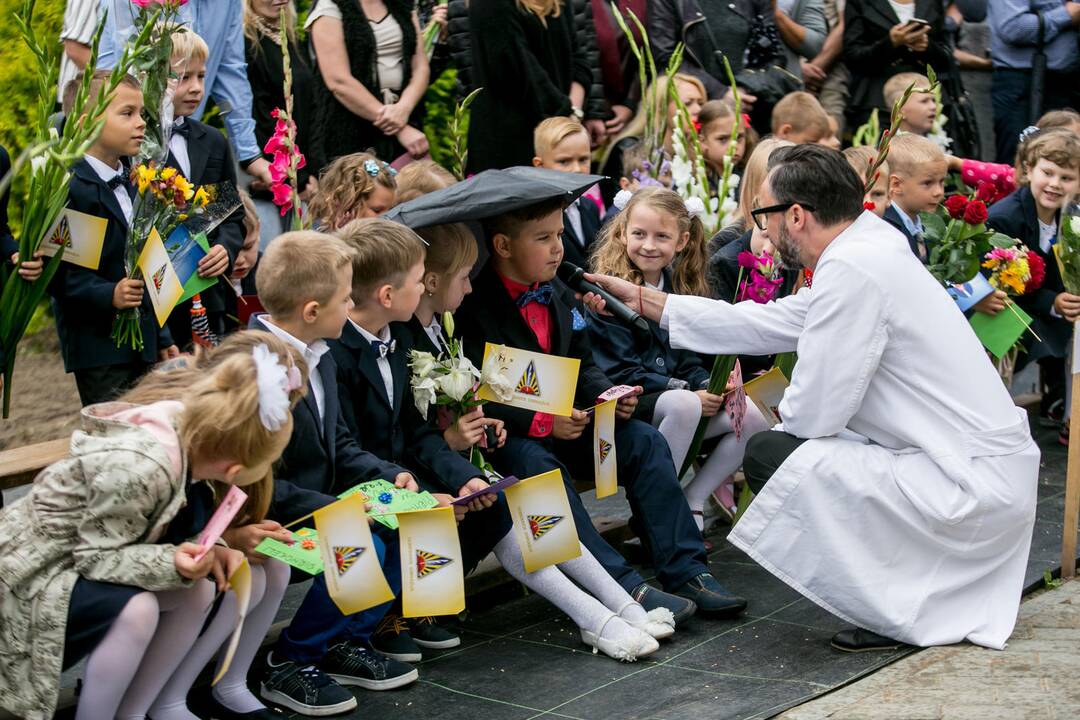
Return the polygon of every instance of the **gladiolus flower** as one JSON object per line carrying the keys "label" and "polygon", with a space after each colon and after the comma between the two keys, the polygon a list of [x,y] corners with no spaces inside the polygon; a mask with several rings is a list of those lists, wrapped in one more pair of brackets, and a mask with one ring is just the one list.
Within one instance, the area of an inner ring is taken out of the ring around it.
{"label": "gladiolus flower", "polygon": [[269,172],[272,182],[276,184],[281,183],[286,181],[288,177],[289,165],[289,156],[283,152],[279,152],[274,155],[273,161],[269,166]]}
{"label": "gladiolus flower", "polygon": [[988,216],[987,209],[985,203],[979,200],[969,202],[964,211],[963,216],[964,222],[973,225],[979,225],[985,222]]}
{"label": "gladiolus flower", "polygon": [[950,216],[954,219],[962,219],[969,202],[967,198],[961,195],[953,195],[946,199],[944,205]]}
{"label": "gladiolus flower", "polygon": [[273,194],[273,202],[281,208],[281,215],[284,216],[292,209],[293,201],[293,191],[292,187],[285,183],[273,185],[271,189]]}
{"label": "gladiolus flower", "polygon": [[263,153],[272,155],[277,153],[286,151],[286,148],[282,141],[282,137],[275,133],[267,142],[263,149]]}

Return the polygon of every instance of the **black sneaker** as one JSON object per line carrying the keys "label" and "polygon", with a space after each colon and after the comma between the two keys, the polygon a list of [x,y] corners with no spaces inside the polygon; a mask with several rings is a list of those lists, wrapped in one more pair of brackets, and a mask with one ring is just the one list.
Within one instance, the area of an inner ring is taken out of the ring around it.
{"label": "black sneaker", "polygon": [[672,612],[676,627],[693,616],[697,608],[695,602],[686,598],[664,592],[643,582],[633,590],[630,594],[647,612],[660,607],[666,608]]}
{"label": "black sneaker", "polygon": [[436,623],[434,617],[422,617],[410,622],[410,634],[416,645],[426,649],[448,649],[460,646],[461,638],[449,629]]}
{"label": "black sneaker", "polygon": [[900,649],[905,646],[902,642],[877,634],[865,629],[855,627],[840,631],[832,638],[831,645],[836,650],[849,653],[857,653],[873,651],[883,651]]}
{"label": "black sneaker", "polygon": [[702,573],[692,579],[676,591],[677,595],[692,600],[697,606],[698,611],[705,615],[716,617],[732,617],[740,614],[747,608],[747,602],[745,598],[735,595],[722,586],[711,573]]}
{"label": "black sneaker", "polygon": [[263,699],[285,707],[304,716],[319,717],[335,715],[357,708],[357,700],[352,694],[313,665],[302,665],[289,661],[274,664],[272,652],[267,659],[266,674],[260,686],[260,694]]}
{"label": "black sneaker", "polygon": [[388,615],[378,625],[371,640],[372,647],[380,653],[391,659],[404,663],[413,663],[422,661],[422,653],[420,647],[413,639],[406,623],[399,615]]}
{"label": "black sneaker", "polygon": [[321,669],[341,685],[361,687],[370,690],[379,691],[395,689],[415,682],[418,678],[418,671],[407,663],[399,662],[361,645],[349,642],[342,642],[332,647],[321,663]]}

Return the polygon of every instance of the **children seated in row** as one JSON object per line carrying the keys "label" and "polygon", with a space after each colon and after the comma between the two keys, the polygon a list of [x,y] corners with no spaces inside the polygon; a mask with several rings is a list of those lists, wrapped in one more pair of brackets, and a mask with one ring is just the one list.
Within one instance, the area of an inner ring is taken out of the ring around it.
{"label": "children seated in row", "polygon": [[[708,392],[709,373],[698,354],[671,348],[666,331],[650,320],[648,338],[637,338],[627,326],[612,318],[588,312],[587,322],[597,367],[616,383],[639,386],[645,389],[632,416],[655,426],[668,443],[675,468],[682,468],[701,417],[710,418],[704,438],[720,440],[683,491],[699,532],[704,528],[704,502],[726,482],[725,511],[734,512],[734,498],[730,487],[732,475],[741,465],[747,442],[752,435],[768,428],[765,419],[751,402],[741,417],[741,428],[725,406],[724,396]],[[709,296],[705,275],[705,240],[702,222],[687,211],[684,200],[674,191],[658,188],[645,188],[634,194],[625,208],[606,228],[591,262],[593,273],[616,276],[638,284],[680,294]]]}
{"label": "children seated in row", "polygon": [[562,472],[577,529],[584,546],[646,610],[667,606],[678,621],[687,618],[696,607],[711,614],[734,615],[745,609],[746,601],[725,590],[709,572],[703,541],[687,505],[671,501],[681,493],[671,455],[657,431],[646,423],[631,419],[641,390],[618,401],[615,433],[619,482],[625,487],[634,515],[632,522],[651,554],[657,576],[667,593],[654,589],[599,535],[570,478],[592,476],[592,433],[586,433],[591,417],[584,409],[594,407],[598,396],[616,384],[595,365],[582,308],[568,288],[553,279],[562,260],[563,203],[561,197],[483,220],[490,258],[473,282],[473,291],[461,305],[461,329],[467,355],[479,366],[487,342],[580,360],[574,410],[568,418],[499,405],[488,405],[484,412],[505,421],[508,434],[506,444],[495,452],[496,467],[522,478],[559,468]]}
{"label": "children seated in row", "polygon": [[[459,301],[466,288],[459,276],[458,283],[426,268],[424,242],[410,229],[383,219],[353,221],[338,233],[356,252],[353,261],[353,306],[340,339],[329,343],[338,368],[338,390],[348,425],[363,447],[382,459],[413,469],[425,488],[446,498],[466,497],[490,486],[481,470],[447,444],[433,414],[425,419],[416,408],[410,384],[410,352],[418,341],[409,325],[428,287],[445,286],[444,298]],[[674,620],[669,610],[654,610],[650,615],[611,578],[584,547],[579,558],[527,574],[504,496],[488,495],[472,502],[459,528],[465,573],[473,570],[492,550],[505,569],[514,577],[567,613],[580,628],[583,641],[614,658],[633,661],[658,649],[654,636],[666,637],[674,633]],[[448,264],[472,266],[477,252],[475,241],[459,228],[456,234],[447,234],[440,228],[429,228],[438,267]],[[418,632],[430,633],[434,623],[413,624],[412,637],[420,647],[453,647],[432,637],[423,643]],[[409,646],[406,633],[399,633],[393,650],[420,655],[419,648]],[[492,424],[498,446],[506,440],[502,421],[487,418],[479,425]],[[466,428],[461,439],[475,438]],[[568,577],[593,595],[580,591]]]}
{"label": "children seated in row", "polygon": [[[113,399],[134,384],[156,362],[179,354],[168,327],[159,327],[142,280],[129,279],[126,272],[127,236],[132,219],[135,189],[130,180],[126,159],[138,154],[145,129],[142,92],[136,79],[125,75],[105,111],[102,130],[83,158],[72,167],[69,189],[68,208],[108,220],[98,268],[93,270],[62,261],[49,286],[65,370],[73,374],[83,406]],[[118,347],[111,334],[117,312],[139,307],[139,323],[143,340],[142,348]],[[111,74],[107,71],[95,71],[91,80],[89,98],[95,98]],[[64,109],[66,114],[72,111],[76,87],[82,82],[81,74],[66,87]]]}
{"label": "children seated in row", "polygon": [[947,171],[945,155],[937,144],[922,136],[908,133],[896,137],[891,141],[888,158],[889,168],[889,205],[882,217],[905,236],[914,254],[926,265],[929,261],[929,249],[919,212],[933,213],[944,197],[944,187]]}
{"label": "children seated in row", "polygon": [[308,212],[314,228],[324,232],[331,232],[342,227],[353,219],[376,217],[385,213],[396,204],[396,170],[370,153],[362,152],[342,156],[332,161],[319,177],[318,190],[308,206]]}
{"label": "children seated in row", "polygon": [[[243,334],[226,341],[219,360],[175,376],[149,375],[122,402],[89,407],[82,411],[82,428],[73,435],[70,457],[45,469],[26,496],[0,510],[0,623],[5,629],[5,672],[0,673],[0,708],[26,719],[52,718],[57,702],[61,671],[88,656],[76,720],[146,716],[154,705],[156,718],[190,718],[182,703],[197,673],[236,628],[236,598],[229,592],[211,623],[199,634],[214,603],[214,595],[243,558],[242,552],[214,544],[203,556],[201,546],[187,540],[199,533],[229,486],[242,486],[250,498],[233,525],[230,540],[247,551],[243,535],[278,533],[277,525],[258,531],[272,489],[271,468],[291,434],[289,410],[303,392],[287,379],[305,371],[302,359],[270,335]],[[245,689],[245,675],[279,605],[287,571],[272,561],[252,567],[253,601],[233,664],[213,695],[217,716],[266,710]]]}
{"label": "children seated in row", "polygon": [[[887,158],[881,164],[876,172],[876,177],[870,189],[866,191],[863,201],[864,208],[883,218],[890,203],[889,194],[890,170]],[[843,150],[843,154],[848,163],[866,183],[868,173],[872,167],[877,157],[877,150],[870,146],[856,146]]]}
{"label": "children seated in row", "polygon": [[[565,172],[589,174],[591,163],[591,145],[588,131],[576,120],[563,117],[552,117],[541,122],[534,130],[534,166]],[[601,227],[601,218],[598,206],[590,198],[583,196],[568,205],[564,211],[563,247],[565,260],[579,267],[585,267],[592,246]]]}

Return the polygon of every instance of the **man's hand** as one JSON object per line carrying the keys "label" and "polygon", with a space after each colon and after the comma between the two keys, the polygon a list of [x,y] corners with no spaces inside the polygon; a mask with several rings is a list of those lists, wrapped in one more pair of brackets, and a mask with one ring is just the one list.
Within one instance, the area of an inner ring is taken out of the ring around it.
{"label": "man's hand", "polygon": [[590,136],[591,147],[595,148],[602,145],[607,135],[607,130],[605,122],[599,119],[590,119],[584,121],[584,125]]}
{"label": "man's hand", "polygon": [[223,539],[231,547],[245,554],[250,562],[259,563],[265,561],[265,556],[255,552],[255,548],[266,538],[272,538],[287,544],[292,543],[292,534],[279,523],[271,520],[265,520],[258,523],[228,529],[222,535]]}
{"label": "man's hand", "polygon": [[621,420],[627,420],[631,418],[639,402],[639,396],[643,391],[642,386],[635,386],[633,392],[618,399],[615,413],[617,418]]}
{"label": "man's hand", "polygon": [[222,245],[211,245],[209,250],[205,256],[200,260],[197,266],[198,277],[205,278],[217,277],[227,272],[229,259],[227,251]]}
{"label": "man's hand", "polygon": [[576,409],[572,409],[572,413],[570,417],[560,416],[554,416],[553,421],[552,436],[560,440],[574,440],[580,437],[590,421],[590,415],[583,411]]}
{"label": "man's hand", "polygon": [[18,265],[18,275],[24,280],[28,282],[33,282],[39,278],[43,271],[44,264],[42,251],[38,250],[33,256],[33,259],[27,261],[19,265],[19,256],[18,252],[14,253],[11,258],[12,265]]}
{"label": "man's hand", "polygon": [[254,178],[262,185],[258,186],[262,189],[268,189],[272,184],[272,179],[269,172],[269,163],[263,156],[251,161],[245,169],[246,173]]}
{"label": "man's hand", "polygon": [[[741,87],[738,88],[742,113],[751,113],[753,109],[754,103],[758,100],[757,96],[751,94]],[[724,99],[730,102],[733,101],[733,95],[731,89],[729,88],[724,95]]]}
{"label": "man's hand", "polygon": [[705,389],[695,391],[701,402],[703,417],[713,417],[719,412],[723,405],[723,397],[710,393]]}
{"label": "man's hand", "polygon": [[622,131],[626,125],[632,118],[634,113],[630,108],[624,105],[613,105],[611,109],[614,116],[605,122],[606,131],[607,135],[613,137]]}
{"label": "man's hand", "polygon": [[972,306],[975,311],[992,316],[1005,309],[1007,297],[1006,293],[1000,290],[995,291]]}
{"label": "man's hand", "polygon": [[915,32],[909,34],[906,44],[910,49],[916,52],[923,52],[928,48],[929,40],[928,36],[929,30],[929,26],[920,25]]}
{"label": "man's hand", "polygon": [[818,92],[827,76],[826,71],[809,61],[801,60],[801,66],[804,83],[807,89],[812,92]]}
{"label": "man's hand", "polygon": [[[467,507],[470,511],[479,512],[492,506],[497,502],[498,496],[496,492],[490,492],[479,496],[468,503]],[[464,485],[460,489],[458,493],[459,498],[467,496],[477,492],[481,492],[490,488],[490,484],[484,479],[478,477],[470,480]]]}
{"label": "man's hand", "polygon": [[174,344],[159,350],[158,356],[160,361],[164,361],[173,359],[179,357],[180,353],[178,347]]}
{"label": "man's hand", "polygon": [[416,480],[411,473],[403,472],[397,475],[394,482],[395,487],[413,492],[418,492],[419,490]]}
{"label": "man's hand", "polygon": [[112,303],[115,308],[121,310],[137,307],[141,304],[143,295],[143,281],[129,278],[124,278],[118,282],[114,288]]}
{"label": "man's hand", "polygon": [[1055,297],[1053,305],[1054,309],[1065,319],[1070,322],[1074,322],[1080,314],[1080,296],[1071,294],[1066,292],[1062,292]]}

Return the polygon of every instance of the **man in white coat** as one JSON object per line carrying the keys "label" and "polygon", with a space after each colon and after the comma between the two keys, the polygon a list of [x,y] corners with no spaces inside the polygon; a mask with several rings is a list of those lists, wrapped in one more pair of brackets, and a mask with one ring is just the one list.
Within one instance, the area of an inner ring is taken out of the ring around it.
{"label": "man in white coat", "polygon": [[[862,182],[839,153],[816,146],[799,146],[775,155],[753,216],[788,266],[813,269],[813,287],[763,306],[749,301],[734,305],[697,297],[668,295],[606,276],[592,276],[605,290],[669,330],[672,345],[707,353],[763,355],[796,350],[799,359],[779,410],[783,424],[751,439],[743,468],[757,496],[728,539],[781,579],[824,608],[856,626],[833,637],[836,649],[854,651],[896,647],[899,643],[926,646],[968,641],[991,648],[1003,648],[1015,624],[1035,517],[1039,456],[1025,416],[1014,404],[961,311],[915,257],[898,231],[862,208]],[[603,300],[587,294],[586,303],[602,312]]]}

